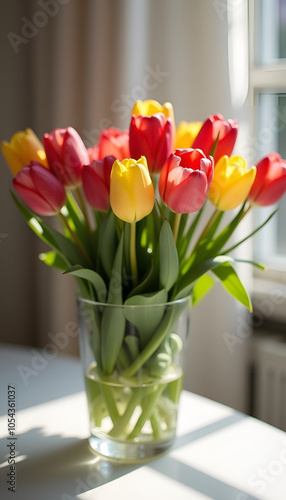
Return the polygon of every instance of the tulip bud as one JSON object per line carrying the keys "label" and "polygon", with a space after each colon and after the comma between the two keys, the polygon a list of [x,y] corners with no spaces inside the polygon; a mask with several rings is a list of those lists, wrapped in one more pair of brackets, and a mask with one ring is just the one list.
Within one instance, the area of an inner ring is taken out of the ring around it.
{"label": "tulip bud", "polygon": [[107,211],[110,206],[109,198],[110,190],[110,177],[112,166],[115,160],[115,156],[106,156],[104,159],[91,162],[91,164],[83,167],[82,175],[83,187],[86,198],[90,205],[95,209],[102,211]]}
{"label": "tulip bud", "polygon": [[40,164],[35,162],[32,162],[20,171],[13,180],[13,184],[17,192],[31,209],[40,215],[53,215],[57,213],[66,202],[66,195],[64,187],[54,174]]}
{"label": "tulip bud", "polygon": [[246,200],[256,175],[256,167],[251,167],[248,171],[247,168],[246,162],[243,157],[237,156],[229,157],[225,155],[218,162],[215,167],[213,179],[209,190],[208,197],[213,204],[220,210],[231,210],[237,207]]}
{"label": "tulip bud", "polygon": [[179,149],[191,148],[194,141],[198,133],[201,128],[202,124],[201,122],[189,122],[184,121],[180,122],[176,132],[175,143],[175,149],[181,148]]}
{"label": "tulip bud", "polygon": [[130,153],[133,158],[138,158],[143,154],[147,160],[150,173],[160,172],[164,163],[173,150],[174,134],[174,126],[173,109],[171,103],[166,103],[162,106],[156,101],[148,100],[146,101],[137,101],[134,106],[129,131],[129,137]]}
{"label": "tulip bud", "polygon": [[81,177],[83,165],[86,165],[90,163],[88,152],[82,140],[77,132],[71,127],[66,128],[68,129],[55,129],[49,134],[45,134],[43,140],[48,162],[52,171],[65,186],[71,188],[78,187],[82,181]]}
{"label": "tulip bud", "polygon": [[275,152],[272,152],[259,161],[256,166],[257,171],[256,176],[248,197],[248,200],[253,204],[261,206],[266,206],[274,204],[282,197],[286,190],[286,160],[283,160],[279,154]]}
{"label": "tulip bud", "polygon": [[213,157],[206,158],[202,151],[189,148],[190,149],[178,149],[170,155],[162,169],[159,181],[159,192],[163,202],[174,212],[179,213],[191,213],[200,209],[205,201],[212,178],[214,167]]}
{"label": "tulip bud", "polygon": [[123,132],[116,128],[110,128],[102,131],[99,138],[98,145],[98,151],[99,159],[102,159],[106,156],[113,156],[120,161],[126,158],[130,158],[129,143],[129,133],[128,129]]}
{"label": "tulip bud", "polygon": [[2,144],[2,152],[9,167],[14,177],[24,166],[29,164],[32,160],[41,163],[43,166],[48,167],[46,156],[43,145],[31,129],[27,129],[24,131],[20,131],[12,136],[10,143],[3,141]]}
{"label": "tulip bud", "polygon": [[[221,114],[211,116],[204,122],[193,143],[192,147],[202,149],[205,154],[208,155],[212,154],[214,158],[215,163],[224,155],[230,156],[233,150],[237,136],[238,130],[238,125],[236,121],[231,119],[225,121]],[[218,137],[218,141],[213,155],[212,150]]]}
{"label": "tulip bud", "polygon": [[117,217],[129,223],[138,221],[149,214],[152,210],[154,205],[154,190],[148,169],[146,158],[142,157],[137,161],[133,159],[125,159],[121,162],[116,160],[113,165],[110,180],[110,203],[113,211]]}
{"label": "tulip bud", "polygon": [[167,102],[162,105],[158,102],[154,100],[150,99],[145,101],[137,100],[134,105],[132,111],[132,115],[152,116],[157,113],[163,113],[166,118],[171,118],[174,124],[174,116],[173,107],[171,103]]}

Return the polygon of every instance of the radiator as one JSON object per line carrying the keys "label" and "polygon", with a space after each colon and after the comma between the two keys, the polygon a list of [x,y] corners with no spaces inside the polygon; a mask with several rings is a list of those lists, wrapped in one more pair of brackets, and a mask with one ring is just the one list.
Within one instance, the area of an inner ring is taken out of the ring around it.
{"label": "radiator", "polygon": [[271,337],[254,338],[253,351],[253,366],[254,370],[253,387],[253,399],[252,403],[253,409],[253,415],[257,418],[274,426],[286,431],[286,346],[285,337]]}

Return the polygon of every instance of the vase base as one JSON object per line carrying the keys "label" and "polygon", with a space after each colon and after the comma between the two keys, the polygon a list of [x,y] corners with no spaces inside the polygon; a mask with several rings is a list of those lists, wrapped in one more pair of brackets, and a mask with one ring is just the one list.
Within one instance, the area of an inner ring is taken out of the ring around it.
{"label": "vase base", "polygon": [[163,441],[144,443],[132,443],[116,441],[111,439],[98,437],[93,435],[91,435],[89,439],[89,444],[91,451],[110,461],[115,461],[117,462],[134,464],[149,461],[155,459],[169,451],[174,442],[174,438]]}

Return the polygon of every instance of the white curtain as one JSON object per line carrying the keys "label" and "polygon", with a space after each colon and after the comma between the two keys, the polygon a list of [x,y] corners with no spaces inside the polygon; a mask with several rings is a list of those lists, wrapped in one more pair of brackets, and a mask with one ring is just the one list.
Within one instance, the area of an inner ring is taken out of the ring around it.
{"label": "white curtain", "polygon": [[[113,126],[123,129],[128,127],[132,104],[137,99],[153,98],[161,102],[170,101],[174,104],[176,122],[204,120],[208,115],[220,112],[227,118],[236,116],[242,124],[242,132],[247,133],[247,108],[244,103],[247,90],[247,59],[245,55],[245,38],[247,1],[231,3],[227,10],[227,2],[212,2],[206,0],[48,0],[15,0],[1,5],[1,32],[3,40],[1,47],[1,139],[9,139],[15,131],[31,126],[39,136],[53,128],[71,125],[77,129],[88,147],[95,143],[102,128]],[[0,273],[1,341],[39,346],[45,346],[53,335],[64,330],[69,321],[76,321],[74,293],[75,289],[72,279],[44,266],[37,258],[37,254],[45,248],[26,226],[10,197],[11,176],[1,157],[0,206]],[[185,387],[243,410],[246,406],[247,339],[231,352],[225,341],[224,332],[237,335],[237,322],[243,311],[218,287],[192,314],[192,323]],[[77,340],[72,338],[65,347],[65,352],[77,353]]]}

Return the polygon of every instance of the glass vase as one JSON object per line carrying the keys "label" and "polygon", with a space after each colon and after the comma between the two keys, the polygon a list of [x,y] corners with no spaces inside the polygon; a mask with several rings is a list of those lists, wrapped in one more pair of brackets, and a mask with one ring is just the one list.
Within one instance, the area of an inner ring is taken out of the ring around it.
{"label": "glass vase", "polygon": [[182,388],[185,364],[186,344],[189,326],[189,297],[175,301],[161,304],[123,305],[100,303],[77,297],[77,305],[79,328],[80,352],[84,376],[90,424],[90,432],[89,443],[92,450],[105,458],[127,462],[145,461],[165,452],[174,444],[179,401]]}

